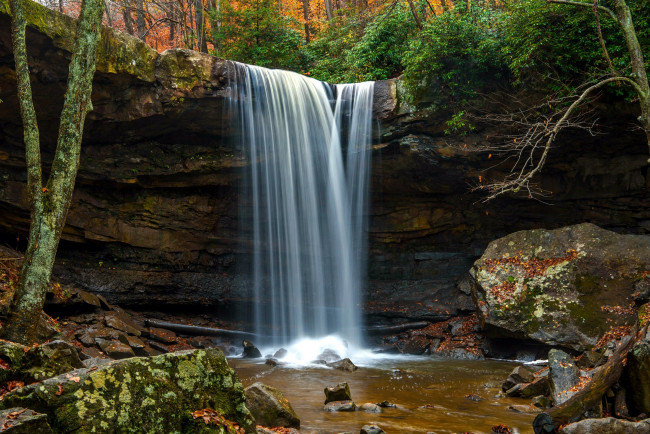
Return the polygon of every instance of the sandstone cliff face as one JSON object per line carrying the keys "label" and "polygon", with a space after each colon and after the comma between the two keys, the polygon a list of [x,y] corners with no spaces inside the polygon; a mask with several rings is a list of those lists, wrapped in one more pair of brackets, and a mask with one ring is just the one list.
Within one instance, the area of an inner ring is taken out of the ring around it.
{"label": "sandstone cliff face", "polygon": [[[215,312],[232,313],[239,307],[245,310],[250,296],[246,270],[250,245],[246,231],[249,226],[239,214],[239,190],[243,167],[249,163],[233,143],[238,133],[228,82],[237,79],[236,70],[230,62],[186,50],[174,50],[159,54],[135,39],[106,28],[93,91],[94,110],[88,117],[75,195],[60,248],[56,274],[123,305],[207,305]],[[469,193],[469,185],[496,161],[458,151],[455,145],[478,141],[495,134],[496,127],[465,138],[444,136],[444,115],[400,113],[394,82],[379,82],[375,94],[375,115],[383,122],[373,156],[369,271],[366,310],[370,322],[377,323],[419,319],[445,319],[451,314],[473,310],[469,288],[462,279],[489,241],[519,229],[550,228],[586,221],[621,232],[646,233],[650,230],[650,184],[642,135],[630,130],[631,115],[624,106],[619,113],[605,113],[603,136],[563,135],[540,182],[554,194],[546,204],[525,199],[505,199],[482,205],[478,194]],[[0,235],[11,244],[27,233],[29,216],[24,189],[25,176],[21,126],[17,106],[6,2],[0,0],[0,161]],[[36,107],[39,117],[45,162],[51,160],[65,84],[72,31],[71,20],[31,4],[28,38]]]}

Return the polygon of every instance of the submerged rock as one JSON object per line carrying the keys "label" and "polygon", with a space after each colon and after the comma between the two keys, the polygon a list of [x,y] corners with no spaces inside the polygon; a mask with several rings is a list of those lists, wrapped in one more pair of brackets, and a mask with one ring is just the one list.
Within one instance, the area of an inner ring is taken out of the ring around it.
{"label": "submerged rock", "polygon": [[351,372],[355,371],[359,368],[348,358],[346,358],[331,363],[327,363],[327,366],[336,369],[344,371]]}
{"label": "submerged rock", "polygon": [[343,401],[335,401],[329,402],[324,405],[323,410],[327,412],[353,412],[357,409],[356,405],[353,401],[349,400]]}
{"label": "submerged rock", "polygon": [[194,424],[191,412],[211,407],[229,420],[237,423],[248,432],[254,432],[253,420],[245,405],[244,389],[233,371],[229,368],[223,353],[215,349],[178,352],[149,358],[133,358],[116,361],[93,368],[83,368],[23,387],[6,395],[0,403],[0,407],[5,409],[17,406],[26,406],[48,414],[49,423],[56,432],[93,432],[106,433],[123,432],[134,429],[150,432],[193,432],[191,428]]}
{"label": "submerged rock", "polygon": [[380,413],[382,412],[382,408],[378,405],[373,403],[364,403],[358,407],[358,410],[361,411],[371,413]]}
{"label": "submerged rock", "polygon": [[558,432],[562,434],[646,434],[650,432],[650,418],[639,422],[634,422],[608,417],[609,418],[587,419],[567,425]]}
{"label": "submerged rock", "polygon": [[277,427],[300,428],[300,420],[288,401],[279,390],[258,382],[245,389],[246,402],[246,406],[252,415],[257,425]]}
{"label": "submerged rock", "polygon": [[325,349],[315,358],[318,360],[324,360],[328,363],[334,362],[341,359],[340,355],[335,352],[334,350],[330,349]]}
{"label": "submerged rock", "polygon": [[329,386],[324,389],[325,396],[325,400],[324,404],[334,401],[343,401],[352,400],[351,395],[348,383],[340,383],[335,386]]}
{"label": "submerged rock", "polygon": [[29,409],[19,407],[15,407],[0,411],[0,432],[4,433],[19,434],[49,434],[53,432],[47,421],[47,415],[38,413]]}
{"label": "submerged rock", "polygon": [[378,426],[376,425],[365,425],[360,429],[360,434],[385,434],[385,431]]}
{"label": "submerged rock", "polygon": [[592,348],[600,337],[613,326],[633,324],[636,316],[629,307],[633,300],[633,284],[642,277],[650,260],[650,236],[636,235],[620,235],[587,223],[554,230],[534,230],[517,232],[490,243],[484,254],[474,265],[471,271],[476,283],[472,289],[482,325],[489,336],[535,340],[548,345],[568,347],[580,351]]}

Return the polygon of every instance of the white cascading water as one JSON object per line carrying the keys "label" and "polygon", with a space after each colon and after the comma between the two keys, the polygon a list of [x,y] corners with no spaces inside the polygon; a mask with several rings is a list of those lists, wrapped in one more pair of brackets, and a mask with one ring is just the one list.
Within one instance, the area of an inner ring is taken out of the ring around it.
{"label": "white cascading water", "polygon": [[251,163],[246,184],[248,213],[253,235],[254,318],[258,335],[267,337],[262,345],[284,345],[300,339],[337,335],[356,348],[362,344],[360,294],[365,273],[366,239],[366,206],[368,199],[369,159],[372,136],[372,107],[374,82],[333,86],[295,73],[237,64],[239,82],[237,90],[242,127],[243,146]]}

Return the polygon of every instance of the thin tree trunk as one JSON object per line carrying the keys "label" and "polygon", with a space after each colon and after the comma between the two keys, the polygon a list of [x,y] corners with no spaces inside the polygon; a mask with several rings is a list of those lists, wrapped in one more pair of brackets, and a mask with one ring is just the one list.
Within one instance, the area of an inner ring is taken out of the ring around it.
{"label": "thin tree trunk", "polygon": [[69,68],[68,81],[60,123],[58,140],[50,175],[46,187],[42,187],[38,132],[30,92],[25,89],[30,87],[25,44],[25,24],[21,0],[12,0],[12,27],[14,31],[14,54],[19,82],[20,105],[25,132],[26,158],[29,192],[32,205],[32,216],[29,242],[18,285],[2,335],[5,339],[30,345],[34,341],[60,237],[71,201],[78,166],[84,121],[87,113],[93,108],[90,99],[104,6],[103,0],[84,0],[82,4]]}
{"label": "thin tree trunk", "polygon": [[195,12],[195,22],[197,41],[197,49],[201,52],[207,53],[207,45],[204,33],[204,28],[203,7],[202,0],[195,0],[194,4]]}
{"label": "thin tree trunk", "polygon": [[309,17],[309,0],[303,0],[303,17],[305,21],[304,27],[305,31],[305,40],[308,45],[310,42],[310,38]]}
{"label": "thin tree trunk", "polygon": [[124,21],[125,28],[128,34],[132,36],[136,36],[135,35],[131,13],[131,6],[130,2],[125,2],[123,8],[122,13]]}
{"label": "thin tree trunk", "polygon": [[[647,143],[650,151],[650,86],[647,75],[643,53],[635,29],[630,9],[624,0],[614,0],[616,15],[623,31],[631,62],[632,70],[632,78],[639,86],[637,92],[639,95],[639,102],[641,106],[641,114],[639,121],[644,129],[646,134]],[[650,164],[650,157],[647,162]]]}
{"label": "thin tree trunk", "polygon": [[137,37],[144,40],[145,28],[145,21],[144,0],[136,0],[136,17]]}
{"label": "thin tree trunk", "polygon": [[333,18],[333,12],[331,0],[324,0],[325,9],[327,20],[332,20]]}
{"label": "thin tree trunk", "polygon": [[104,0],[105,15],[106,15],[107,24],[109,27],[113,27],[111,16],[111,12],[110,7],[108,1]]}
{"label": "thin tree trunk", "polygon": [[409,7],[419,30],[422,30],[422,24],[415,7],[413,0],[407,0],[409,5]]}

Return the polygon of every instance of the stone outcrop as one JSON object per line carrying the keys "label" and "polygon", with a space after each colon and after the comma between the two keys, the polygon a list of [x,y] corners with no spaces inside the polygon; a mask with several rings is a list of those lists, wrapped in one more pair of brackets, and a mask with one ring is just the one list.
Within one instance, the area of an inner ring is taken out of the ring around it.
{"label": "stone outcrop", "polygon": [[638,422],[627,421],[610,417],[609,418],[587,419],[578,422],[572,423],[562,428],[559,432],[562,434],[640,434],[650,432],[650,419],[643,420]]}
{"label": "stone outcrop", "polygon": [[650,262],[650,235],[620,235],[586,223],[551,231],[543,230],[520,231],[490,243],[484,254],[474,265],[471,272],[475,279],[474,294],[479,310],[479,318],[486,332],[494,336],[533,340],[549,345],[557,345],[581,351],[593,347],[601,336],[615,327],[633,324],[637,318],[633,295],[635,282],[646,279]]}
{"label": "stone outcrop", "polygon": [[[230,103],[237,98],[228,85],[237,79],[236,68],[224,60],[182,49],[158,53],[138,40],[113,30],[104,29],[93,90],[93,111],[88,115],[74,197],[60,247],[55,273],[65,281],[75,283],[124,306],[209,306],[224,318],[246,310],[252,287],[248,282],[249,232],[239,230],[239,194],[243,168],[248,164],[242,150],[232,144],[239,133]],[[399,89],[392,80],[376,84],[374,113],[383,123],[372,157],[372,188],[369,271],[365,310],[369,323],[388,324],[411,320],[438,321],[475,310],[463,276],[490,241],[515,230],[558,227],[587,220],[617,231],[647,233],[650,229],[650,200],[644,136],[625,127],[636,115],[625,106],[617,108],[616,117],[605,114],[602,136],[587,137],[568,132],[559,138],[540,183],[545,190],[555,192],[545,203],[518,199],[502,199],[487,205],[479,204],[480,192],[470,193],[468,187],[497,162],[482,155],[464,153],[463,145],[499,135],[498,127],[483,129],[463,138],[444,135],[446,113],[412,114],[399,105]],[[29,58],[45,164],[52,160],[74,26],[71,19],[32,3],[27,4]],[[13,242],[27,233],[29,215],[25,193],[24,153],[11,54],[7,0],[0,1],[0,135],[3,139],[0,161],[0,240]]]}
{"label": "stone outcrop", "polygon": [[134,429],[150,432],[201,432],[203,421],[196,423],[191,416],[193,412],[205,409],[215,410],[227,420],[238,424],[248,433],[255,432],[252,418],[246,407],[243,387],[219,350],[209,349],[174,353],[148,358],[133,358],[106,363],[90,368],[77,369],[43,381],[25,386],[7,394],[0,403],[0,408],[7,409],[20,406],[30,408],[48,415],[48,422],[55,432],[96,432],[100,433],[127,432]]}

